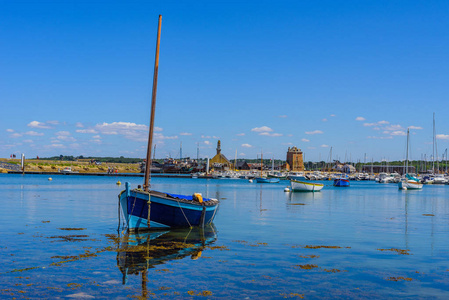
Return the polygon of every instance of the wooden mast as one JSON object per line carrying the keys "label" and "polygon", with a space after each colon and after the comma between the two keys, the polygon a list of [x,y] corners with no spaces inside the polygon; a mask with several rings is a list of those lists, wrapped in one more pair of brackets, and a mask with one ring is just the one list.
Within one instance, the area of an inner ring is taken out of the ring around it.
{"label": "wooden mast", "polygon": [[150,186],[149,182],[151,163],[152,165],[151,155],[151,151],[153,140],[154,119],[156,103],[157,81],[158,75],[159,53],[160,43],[161,25],[162,17],[163,16],[159,15],[158,26],[157,39],[155,59],[153,82],[152,96],[151,111],[150,122],[148,143],[146,161],[145,176],[143,188],[147,192]]}

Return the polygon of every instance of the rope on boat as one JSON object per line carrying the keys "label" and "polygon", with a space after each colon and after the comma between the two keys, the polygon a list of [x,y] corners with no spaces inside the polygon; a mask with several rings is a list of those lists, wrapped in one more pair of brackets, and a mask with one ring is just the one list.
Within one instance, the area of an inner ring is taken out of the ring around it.
{"label": "rope on boat", "polygon": [[120,212],[121,207],[120,200],[121,192],[118,196],[118,228],[117,230],[119,234],[120,230],[120,222],[121,224],[120,215],[121,215]]}
{"label": "rope on boat", "polygon": [[148,210],[147,223],[147,227],[150,228],[150,219],[151,203],[151,199],[150,201],[151,196],[149,194],[149,200],[147,202]]}
{"label": "rope on boat", "polygon": [[212,223],[212,219],[213,220],[217,210],[218,210],[218,205],[217,205],[210,220],[210,222],[205,225],[208,225]]}
{"label": "rope on boat", "polygon": [[[136,194],[134,199],[133,206],[130,214],[129,212],[128,215],[132,215],[132,214],[134,210],[137,196],[137,194]],[[127,224],[127,228],[129,228],[129,225],[130,217],[128,217]]]}
{"label": "rope on boat", "polygon": [[189,225],[190,228],[192,228],[192,226],[189,221],[184,212],[181,206],[180,205],[179,201],[177,201],[178,205],[181,210],[181,211],[183,214],[186,220]]}

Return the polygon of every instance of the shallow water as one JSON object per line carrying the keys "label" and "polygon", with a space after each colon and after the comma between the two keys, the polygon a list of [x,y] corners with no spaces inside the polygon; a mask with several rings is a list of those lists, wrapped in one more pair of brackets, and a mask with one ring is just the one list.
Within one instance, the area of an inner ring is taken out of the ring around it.
{"label": "shallow water", "polygon": [[368,182],[351,182],[350,188],[336,188],[329,184],[319,193],[284,193],[287,181],[276,184],[259,184],[241,180],[217,180],[154,178],[151,185],[156,190],[182,194],[199,192],[208,197],[218,198],[221,203],[213,226],[204,232],[185,230],[154,233],[142,236],[130,236],[118,227],[118,193],[124,188],[115,183],[129,181],[133,187],[142,184],[143,178],[56,176],[49,182],[48,175],[0,175],[0,298],[78,298],[91,299],[162,298],[222,298],[247,299],[300,298],[310,299],[385,298],[447,298],[449,294],[449,186],[424,186],[423,191],[399,191],[397,185]]}

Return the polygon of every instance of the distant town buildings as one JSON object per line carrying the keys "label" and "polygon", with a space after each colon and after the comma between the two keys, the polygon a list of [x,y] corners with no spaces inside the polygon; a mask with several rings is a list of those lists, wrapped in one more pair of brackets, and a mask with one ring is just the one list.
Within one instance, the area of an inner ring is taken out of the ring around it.
{"label": "distant town buildings", "polygon": [[298,148],[294,146],[295,147],[288,148],[287,157],[287,163],[286,167],[291,171],[296,172],[304,171],[303,152]]}

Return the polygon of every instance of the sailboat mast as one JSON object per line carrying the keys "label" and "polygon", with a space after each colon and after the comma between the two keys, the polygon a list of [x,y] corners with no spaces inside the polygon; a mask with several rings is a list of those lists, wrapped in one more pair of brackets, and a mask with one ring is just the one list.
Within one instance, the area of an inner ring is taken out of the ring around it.
{"label": "sailboat mast", "polygon": [[145,177],[143,187],[145,191],[148,191],[150,185],[149,181],[150,173],[150,168],[152,163],[151,158],[151,149],[153,141],[153,137],[154,121],[156,102],[157,84],[158,75],[159,55],[160,42],[161,26],[162,16],[159,14],[158,25],[157,40],[156,47],[155,62],[153,80],[152,98],[151,109],[150,123],[148,143],[147,152],[145,173]]}
{"label": "sailboat mast", "polygon": [[408,157],[409,141],[409,127],[407,130],[407,138],[406,153],[406,174],[408,174]]}
{"label": "sailboat mast", "polygon": [[435,113],[433,113],[433,144],[432,161],[432,172],[434,175],[435,171]]}

